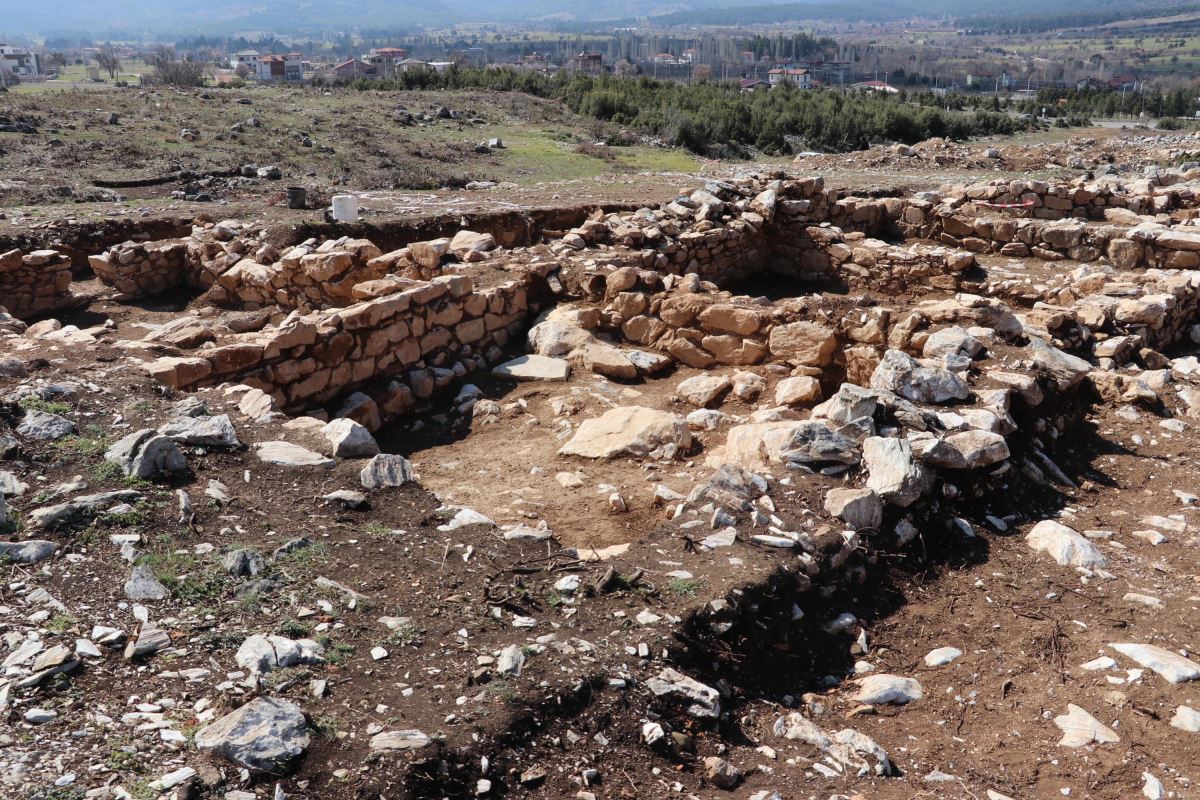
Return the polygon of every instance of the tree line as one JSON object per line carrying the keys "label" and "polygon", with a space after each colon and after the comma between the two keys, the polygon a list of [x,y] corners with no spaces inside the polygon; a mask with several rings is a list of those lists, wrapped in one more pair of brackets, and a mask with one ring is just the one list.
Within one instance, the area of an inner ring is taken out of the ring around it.
{"label": "tree line", "polygon": [[363,90],[483,89],[493,91],[516,91],[560,101],[572,112],[648,134],[703,155],[741,155],[750,147],[770,155],[784,155],[807,149],[840,152],[863,149],[882,141],[913,143],[937,136],[960,140],[975,136],[1013,133],[1036,123],[987,110],[956,112],[909,102],[907,97],[873,92],[849,93],[825,89],[802,90],[787,83],[768,90],[742,91],[736,82],[706,81],[690,84],[610,75],[544,74],[504,69],[450,69],[444,72],[425,70],[406,72],[384,81],[359,80],[348,85]]}

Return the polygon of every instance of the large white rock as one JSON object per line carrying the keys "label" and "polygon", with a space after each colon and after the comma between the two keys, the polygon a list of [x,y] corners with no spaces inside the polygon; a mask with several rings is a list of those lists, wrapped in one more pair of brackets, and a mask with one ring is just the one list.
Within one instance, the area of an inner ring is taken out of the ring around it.
{"label": "large white rock", "polygon": [[943,368],[924,366],[902,351],[889,349],[871,376],[870,383],[871,388],[891,391],[904,398],[919,403],[932,404],[943,403],[953,400],[966,400],[971,394],[967,384],[955,374]]}
{"label": "large white rock", "polygon": [[1200,679],[1200,665],[1177,653],[1157,646],[1135,643],[1113,643],[1108,646],[1131,659],[1141,666],[1152,670],[1173,684]]}
{"label": "large white rock", "polygon": [[416,479],[410,462],[402,456],[393,454],[380,454],[373,457],[360,472],[360,482],[363,487],[370,490],[392,487],[399,487]]}
{"label": "large white rock", "polygon": [[667,666],[656,676],[647,680],[644,685],[657,697],[673,697],[686,706],[687,713],[694,718],[705,719],[718,719],[720,714],[719,691],[685,675]]}
{"label": "large white rock", "polygon": [[883,673],[865,677],[860,681],[858,690],[852,697],[857,702],[872,705],[882,705],[886,704],[901,705],[923,698],[923,690],[919,682],[912,678]]}
{"label": "large white rock", "polygon": [[791,440],[794,433],[804,422],[791,420],[772,422],[752,423],[731,427],[727,435],[725,445],[714,450],[706,460],[706,465],[717,469],[726,462],[750,470],[762,470],[781,463],[781,449]]}
{"label": "large white rock", "polygon": [[1091,569],[1101,569],[1107,565],[1107,560],[1094,544],[1074,530],[1060,523],[1050,520],[1043,520],[1035,525],[1026,536],[1027,545],[1035,550],[1048,553],[1059,565],[1080,567]]}
{"label": "large white rock", "polygon": [[1197,711],[1187,706],[1178,706],[1170,724],[1177,729],[1192,733],[1200,733],[1200,711]]}
{"label": "large white rock", "polygon": [[322,434],[329,443],[333,456],[340,458],[368,458],[379,454],[379,446],[367,428],[348,418],[339,418],[331,421],[323,427]]}
{"label": "large white rock", "polygon": [[241,445],[228,414],[213,416],[191,417],[177,417],[168,421],[158,432],[176,442],[183,445],[216,448],[234,448]]}
{"label": "large white rock", "polygon": [[962,651],[953,647],[947,646],[934,649],[927,654],[924,658],[924,662],[927,666],[934,667],[943,666],[951,663],[962,656]]}
{"label": "large white rock", "polygon": [[276,668],[285,668],[301,664],[319,664],[324,663],[322,648],[316,641],[308,639],[292,640],[282,636],[255,634],[247,638],[238,649],[235,659],[239,666],[254,674],[265,674]]}
{"label": "large white rock", "polygon": [[431,741],[430,737],[421,731],[413,728],[393,731],[385,731],[374,735],[370,741],[370,749],[374,751],[402,751],[422,748],[428,745]]}
{"label": "large white rock", "polygon": [[815,378],[807,376],[793,376],[782,380],[776,385],[775,396],[777,404],[785,406],[810,405],[821,401],[821,389],[820,384]]}
{"label": "large white rock", "polygon": [[929,335],[924,344],[922,355],[927,358],[940,358],[947,355],[961,355],[973,358],[983,349],[982,343],[960,326],[953,326],[935,332]]}
{"label": "large white rock", "polygon": [[676,394],[681,398],[691,404],[701,407],[706,407],[732,386],[732,382],[727,376],[711,375],[696,375],[681,382],[676,388]]}
{"label": "large white rock", "polygon": [[950,434],[941,440],[926,433],[914,438],[913,447],[922,461],[933,466],[951,469],[977,469],[1002,461],[1010,456],[1010,451],[1004,436],[989,431],[972,429]]}
{"label": "large white rock", "polygon": [[545,356],[568,356],[598,341],[591,331],[598,321],[598,314],[588,309],[576,309],[560,306],[551,310],[539,318],[528,333],[528,342],[534,353]]}
{"label": "large white rock", "polygon": [[106,461],[118,465],[126,476],[149,480],[160,479],[185,472],[188,467],[186,458],[174,441],[159,434],[153,429],[144,429],[127,435],[109,447],[104,456]]}
{"label": "large white rock", "polygon": [[826,512],[842,520],[853,529],[877,529],[882,524],[883,514],[883,504],[878,495],[871,489],[845,488],[835,488],[828,491],[823,502]]}
{"label": "large white rock", "polygon": [[911,446],[907,440],[881,437],[868,437],[863,443],[863,461],[869,473],[866,486],[874,491],[885,501],[901,507],[908,507],[933,486],[934,475],[914,459]]}
{"label": "large white rock", "polygon": [[1092,368],[1089,362],[1058,349],[1037,338],[1031,338],[1026,350],[1039,373],[1054,380],[1060,391],[1064,391],[1080,382]]}
{"label": "large white rock", "polygon": [[1095,743],[1103,744],[1120,742],[1120,739],[1116,732],[1101,723],[1083,709],[1073,704],[1068,704],[1068,714],[1054,717],[1054,724],[1064,733],[1058,745],[1069,747],[1079,747]]}
{"label": "large white rock", "polygon": [[661,447],[688,448],[692,442],[686,421],[678,415],[639,406],[628,406],[610,410],[600,417],[584,421],[571,439],[558,452],[562,455],[574,455],[589,458],[611,458],[624,455],[644,456]]}

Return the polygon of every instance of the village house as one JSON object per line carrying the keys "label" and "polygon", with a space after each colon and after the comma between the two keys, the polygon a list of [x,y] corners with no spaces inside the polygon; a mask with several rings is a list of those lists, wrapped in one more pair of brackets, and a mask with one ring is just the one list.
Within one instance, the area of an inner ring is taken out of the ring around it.
{"label": "village house", "polygon": [[432,69],[428,62],[413,58],[406,58],[396,64],[395,71],[399,73],[426,70]]}
{"label": "village house", "polygon": [[591,52],[581,51],[568,62],[570,70],[591,74],[598,74],[604,71],[603,60],[603,54],[596,52]]}
{"label": "village house", "polygon": [[374,68],[375,74],[386,77],[394,74],[401,63],[408,59],[408,50],[401,48],[386,47],[382,48],[374,48],[367,53],[363,54],[360,60],[364,63]]}
{"label": "village house", "polygon": [[771,84],[759,78],[746,78],[739,81],[739,88],[744,92],[747,92],[762,88],[769,88]]}
{"label": "village house", "polygon": [[374,67],[358,59],[351,58],[334,66],[334,76],[339,79],[352,80],[368,77],[374,77],[376,74]]}
{"label": "village house", "polygon": [[40,76],[41,72],[38,54],[22,48],[0,43],[0,70],[8,75],[14,75],[20,78],[31,78]]}
{"label": "village house", "polygon": [[802,89],[812,88],[812,76],[809,70],[796,68],[776,68],[768,71],[768,80],[771,86],[775,86],[785,83],[790,83]]}
{"label": "village house", "polygon": [[298,53],[290,53],[286,54],[272,54],[259,57],[256,79],[263,82],[294,81],[302,81],[304,77],[302,55]]}
{"label": "village house", "polygon": [[514,66],[518,69],[524,71],[551,73],[557,71],[558,66],[550,62],[541,54],[535,52],[533,53],[519,56]]}
{"label": "village house", "polygon": [[470,68],[483,68],[487,63],[486,54],[483,47],[471,47],[453,51],[451,55],[450,60],[461,67]]}
{"label": "village house", "polygon": [[261,55],[257,50],[249,49],[240,51],[231,56],[230,61],[230,68],[236,70],[239,66],[244,64],[249,69],[251,78],[257,74],[258,66],[258,60]]}
{"label": "village house", "polygon": [[298,53],[278,54],[262,54],[255,50],[241,50],[230,57],[230,66],[235,72],[244,73],[245,77],[261,82],[302,81],[304,77],[304,64],[302,55]]}

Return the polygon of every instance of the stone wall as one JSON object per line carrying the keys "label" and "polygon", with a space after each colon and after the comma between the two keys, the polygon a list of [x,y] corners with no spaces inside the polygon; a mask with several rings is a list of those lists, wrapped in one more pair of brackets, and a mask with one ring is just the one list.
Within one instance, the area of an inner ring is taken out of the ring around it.
{"label": "stone wall", "polygon": [[[995,180],[957,188],[949,193],[955,205],[974,204],[981,210],[987,208],[983,204],[1018,207],[992,210],[1007,215],[1027,215],[1031,218],[1050,221],[1073,217],[1098,221],[1128,221],[1130,215],[1156,214],[1173,210],[1194,208],[1200,205],[1200,196],[1191,184],[1162,185],[1167,180],[1164,174],[1157,177],[1127,181],[1113,176],[1054,183],[1036,180]],[[920,193],[924,200],[938,193]]]}
{"label": "stone wall", "polygon": [[245,384],[268,393],[280,409],[296,412],[317,408],[348,392],[363,388],[386,414],[402,413],[415,399],[428,397],[438,387],[501,358],[500,350],[523,326],[530,311],[526,281],[512,281],[476,291],[469,276],[448,275],[381,297],[340,308],[306,314],[294,312],[278,326],[222,339],[215,348],[194,351],[194,356],[161,358],[145,365],[149,373],[171,387],[188,388],[225,383]]}
{"label": "stone wall", "polygon": [[[1152,222],[1140,222],[1136,226],[1090,223],[1076,218],[1052,222],[1032,219],[1020,219],[994,214],[971,216],[932,207],[920,200],[912,200],[907,207],[920,213],[921,223],[903,222],[901,226],[914,236],[934,240],[975,253],[1000,255],[1016,258],[1034,257],[1047,261],[1067,260],[1089,262],[1105,259],[1122,270],[1146,267],[1185,269],[1200,266],[1200,227],[1186,224],[1170,227]],[[918,219],[917,215],[906,210],[904,219]]]}
{"label": "stone wall", "polygon": [[89,263],[99,280],[105,284],[116,288],[123,299],[155,295],[178,288],[188,283],[189,271],[187,260],[188,242],[179,239],[151,242],[126,242],[114,246],[104,253],[89,257]]}
{"label": "stone wall", "polygon": [[72,276],[70,259],[57,250],[41,249],[26,253],[19,250],[13,250],[0,254],[0,299],[9,312],[18,319],[24,319],[71,306],[75,302],[70,287]]}

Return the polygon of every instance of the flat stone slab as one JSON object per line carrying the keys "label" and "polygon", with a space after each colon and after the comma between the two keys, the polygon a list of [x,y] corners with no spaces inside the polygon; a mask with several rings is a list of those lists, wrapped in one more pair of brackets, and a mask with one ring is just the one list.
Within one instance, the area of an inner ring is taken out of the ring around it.
{"label": "flat stone slab", "polygon": [[373,751],[396,751],[418,749],[425,747],[431,742],[430,737],[418,730],[412,729],[380,732],[371,738],[370,747]]}
{"label": "flat stone slab", "polygon": [[500,377],[504,377],[520,381],[564,381],[568,379],[570,374],[570,363],[563,359],[533,354],[519,357],[498,365],[492,369],[492,374]]}
{"label": "flat stone slab", "polygon": [[320,454],[294,444],[284,441],[270,441],[257,444],[257,455],[262,462],[283,466],[296,467],[311,466],[330,467],[334,466],[335,461]]}
{"label": "flat stone slab", "polygon": [[30,540],[16,543],[6,542],[0,542],[0,557],[6,558],[13,563],[28,564],[36,563],[52,556],[59,546],[55,542],[47,540]]}
{"label": "flat stone slab", "polygon": [[1111,643],[1109,647],[1136,662],[1141,666],[1152,670],[1173,684],[1200,679],[1200,665],[1177,653],[1157,646],[1135,643]]}
{"label": "flat stone slab", "polygon": [[1058,744],[1067,747],[1081,747],[1095,743],[1102,744],[1119,742],[1120,738],[1115,731],[1101,723],[1085,710],[1073,704],[1068,704],[1068,714],[1056,716],[1053,721],[1056,727],[1063,731],[1063,735]]}

